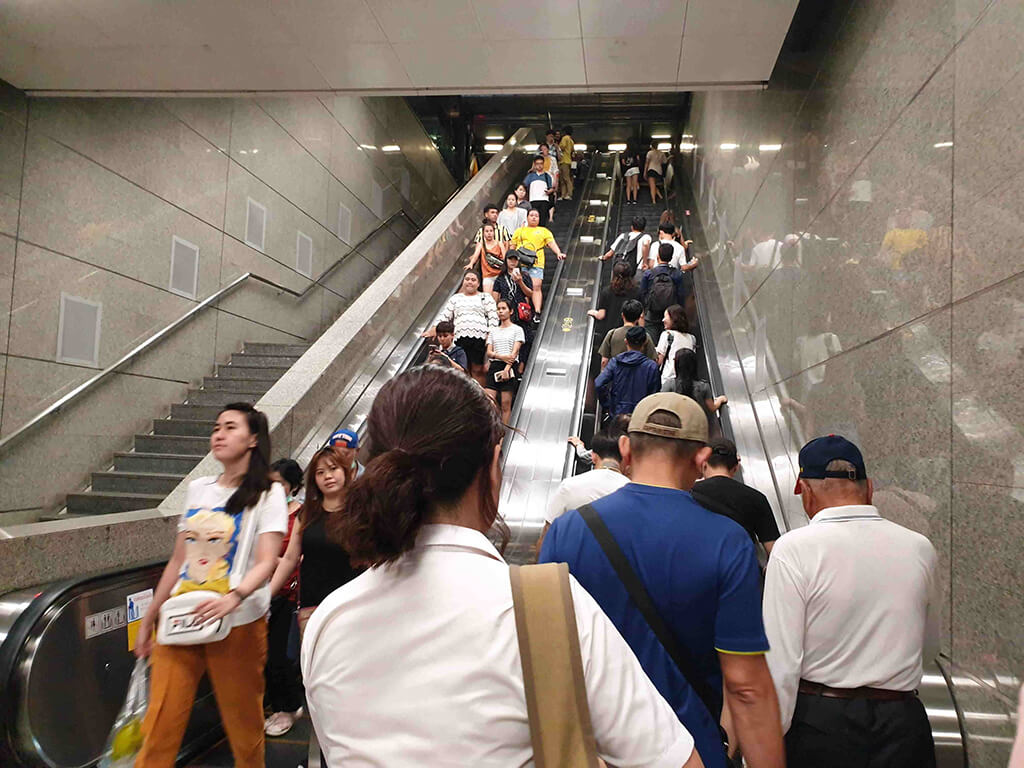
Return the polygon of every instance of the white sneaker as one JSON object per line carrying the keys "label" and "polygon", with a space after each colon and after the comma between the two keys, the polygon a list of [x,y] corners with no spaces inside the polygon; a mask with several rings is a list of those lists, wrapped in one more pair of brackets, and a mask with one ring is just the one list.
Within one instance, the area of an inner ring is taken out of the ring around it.
{"label": "white sneaker", "polygon": [[267,736],[274,737],[284,736],[293,726],[296,720],[300,718],[304,712],[301,707],[294,712],[276,712],[266,719],[265,724],[265,732]]}

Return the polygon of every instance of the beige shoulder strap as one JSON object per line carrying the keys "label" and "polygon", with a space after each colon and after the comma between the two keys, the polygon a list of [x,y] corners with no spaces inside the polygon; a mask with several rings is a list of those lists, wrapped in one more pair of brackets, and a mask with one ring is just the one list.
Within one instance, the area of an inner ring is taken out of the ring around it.
{"label": "beige shoulder strap", "polygon": [[580,647],[567,567],[563,562],[509,568],[535,764],[538,768],[596,768],[598,761],[586,693]]}

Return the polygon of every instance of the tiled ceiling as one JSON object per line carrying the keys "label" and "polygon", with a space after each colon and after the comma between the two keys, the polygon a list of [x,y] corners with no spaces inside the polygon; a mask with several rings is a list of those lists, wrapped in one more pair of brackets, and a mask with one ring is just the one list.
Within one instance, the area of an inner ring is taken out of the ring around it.
{"label": "tiled ceiling", "polygon": [[321,91],[417,94],[564,92],[631,90],[690,90],[713,87],[755,87],[769,78],[799,0],[505,0],[173,0],[91,0],[77,4],[61,0],[4,0],[0,5],[0,78],[27,91],[176,92]]}

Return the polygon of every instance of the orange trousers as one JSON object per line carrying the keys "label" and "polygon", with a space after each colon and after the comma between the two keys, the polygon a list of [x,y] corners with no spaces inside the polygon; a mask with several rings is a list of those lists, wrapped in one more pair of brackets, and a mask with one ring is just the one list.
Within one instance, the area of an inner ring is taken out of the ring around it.
{"label": "orange trousers", "polygon": [[142,726],[144,742],[134,768],[173,768],[190,716],[198,685],[204,673],[208,674],[237,768],[265,768],[265,748],[263,701],[264,691],[264,669],[267,653],[267,628],[264,619],[233,628],[223,641],[199,645],[179,646],[154,644],[151,659],[150,701]]}

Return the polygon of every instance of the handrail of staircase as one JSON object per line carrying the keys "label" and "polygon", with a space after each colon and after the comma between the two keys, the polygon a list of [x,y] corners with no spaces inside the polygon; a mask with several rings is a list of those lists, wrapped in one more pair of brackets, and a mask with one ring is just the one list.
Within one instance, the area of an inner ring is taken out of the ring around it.
{"label": "handrail of staircase", "polygon": [[50,405],[12,433],[0,440],[0,455],[12,445],[50,417],[56,414],[142,353],[151,348],[208,307],[218,302],[250,279],[264,284],[301,300],[315,286],[320,284],[337,266],[395,220],[403,217],[415,225],[419,226],[410,214],[401,209],[384,220],[346,253],[328,267],[302,291],[297,291],[253,272],[246,272],[215,292],[175,320],[149,337],[119,359]]}

